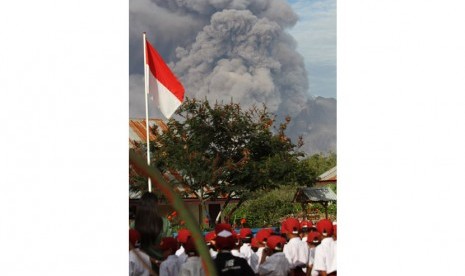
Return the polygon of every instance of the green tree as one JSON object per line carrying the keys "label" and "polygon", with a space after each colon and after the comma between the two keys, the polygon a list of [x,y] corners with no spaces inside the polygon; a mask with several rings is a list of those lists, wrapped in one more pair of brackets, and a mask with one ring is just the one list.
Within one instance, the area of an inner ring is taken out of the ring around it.
{"label": "green tree", "polygon": [[303,161],[307,167],[309,169],[313,171],[318,175],[320,175],[330,169],[337,165],[337,157],[336,153],[332,152],[331,152],[327,154],[326,154],[321,153],[315,154],[303,160]]}
{"label": "green tree", "polygon": [[[296,146],[284,133],[291,118],[286,118],[284,122],[275,127],[275,116],[267,111],[266,106],[262,108],[253,107],[245,111],[237,103],[222,104],[216,103],[212,105],[206,100],[186,99],[182,106],[176,112],[180,120],[170,119],[167,125],[167,130],[159,133],[157,128],[151,130],[158,133],[156,143],[152,143],[152,162],[166,175],[170,174],[170,179],[174,185],[181,185],[187,188],[186,192],[193,193],[201,202],[205,210],[205,202],[220,195],[226,198],[226,207],[232,198],[240,198],[237,208],[244,202],[249,199],[249,195],[255,191],[273,189],[282,184],[289,184],[307,178],[308,181],[315,181],[313,174],[306,177],[296,173],[295,167],[299,167],[299,159],[303,154],[297,150],[301,145],[300,139]],[[232,208],[225,218],[230,218],[236,208]]]}
{"label": "green tree", "polygon": [[[245,218],[249,226],[254,227],[258,227],[279,226],[280,220],[288,216],[295,216],[303,215],[302,204],[292,202],[298,186],[306,186],[311,187],[315,183],[314,179],[328,170],[336,166],[337,157],[335,153],[323,154],[319,153],[303,159],[299,162],[292,173],[294,174],[293,178],[296,184],[294,185],[281,186],[275,190],[264,192],[258,192],[252,195],[252,199],[240,206],[236,212],[236,218],[240,219]],[[328,214],[333,218],[337,216],[337,204],[333,203],[328,206]],[[320,204],[312,204],[312,208],[317,210],[324,215],[324,207]],[[337,193],[336,185],[330,183],[330,188]]]}
{"label": "green tree", "polygon": [[280,225],[282,218],[291,215],[296,215],[301,213],[302,209],[300,204],[291,203],[297,187],[296,185],[288,185],[286,186],[281,186],[274,190],[266,192],[258,192],[254,194],[254,198],[249,200],[242,205],[235,213],[236,221],[240,221],[242,218],[246,219],[247,226],[252,227],[275,227]]}

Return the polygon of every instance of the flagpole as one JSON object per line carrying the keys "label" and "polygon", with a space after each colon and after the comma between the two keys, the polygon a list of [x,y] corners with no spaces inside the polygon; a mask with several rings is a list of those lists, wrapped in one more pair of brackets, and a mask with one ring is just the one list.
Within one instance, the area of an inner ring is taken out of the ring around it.
{"label": "flagpole", "polygon": [[[143,32],[143,37],[144,57],[144,77],[145,97],[146,117],[146,126],[147,146],[147,163],[149,167],[150,165],[150,151],[149,130],[149,126],[148,107],[148,89],[149,83],[147,79],[148,73],[147,75],[147,71],[148,65],[147,67],[146,38],[146,34],[147,33]],[[149,176],[148,181],[148,191],[150,192],[152,191],[151,186],[151,180]]]}

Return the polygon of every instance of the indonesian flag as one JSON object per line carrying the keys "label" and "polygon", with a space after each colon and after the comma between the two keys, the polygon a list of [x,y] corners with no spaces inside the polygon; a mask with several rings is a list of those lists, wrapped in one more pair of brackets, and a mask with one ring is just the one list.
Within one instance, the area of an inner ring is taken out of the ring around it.
{"label": "indonesian flag", "polygon": [[182,85],[175,76],[152,45],[146,40],[146,67],[148,79],[148,87],[149,85],[148,93],[154,95],[154,99],[160,110],[166,118],[170,118],[179,106],[181,105],[184,98],[184,89]]}

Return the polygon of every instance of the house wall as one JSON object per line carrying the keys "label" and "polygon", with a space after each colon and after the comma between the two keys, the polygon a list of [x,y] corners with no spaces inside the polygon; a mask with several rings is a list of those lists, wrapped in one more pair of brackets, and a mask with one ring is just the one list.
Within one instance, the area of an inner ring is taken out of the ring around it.
{"label": "house wall", "polygon": [[[196,220],[199,224],[205,224],[205,217],[206,219],[205,213],[202,213],[200,203],[196,202],[185,202],[186,205],[188,209],[192,214]],[[223,201],[216,201],[214,202],[208,202],[207,205],[207,212],[214,216],[210,220],[215,220],[219,210],[223,207],[224,203]],[[171,214],[174,210],[171,205],[160,205],[159,210],[159,212],[161,215],[166,217]]]}
{"label": "house wall", "polygon": [[[198,201],[192,200],[187,200],[184,202],[190,212],[191,212],[195,219],[200,225],[209,226],[205,224],[205,214],[201,213],[200,204]],[[216,219],[216,217],[220,209],[223,208],[224,202],[223,200],[216,200],[218,201],[207,202],[207,209],[212,217],[212,220]],[[161,216],[166,217],[170,215],[174,212],[174,208],[171,205],[162,203],[158,205],[158,211]],[[138,200],[130,200],[130,213],[135,214],[138,202]],[[229,203],[234,205],[234,200]]]}

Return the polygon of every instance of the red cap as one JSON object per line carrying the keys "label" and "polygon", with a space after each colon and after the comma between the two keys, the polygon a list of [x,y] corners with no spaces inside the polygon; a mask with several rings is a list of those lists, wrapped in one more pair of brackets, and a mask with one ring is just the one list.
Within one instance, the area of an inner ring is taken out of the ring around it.
{"label": "red cap", "polygon": [[303,229],[305,228],[309,229],[313,227],[313,225],[311,221],[303,220],[300,224],[300,228]]}
{"label": "red cap", "polygon": [[321,235],[325,237],[332,236],[333,232],[333,226],[332,222],[328,219],[323,219],[319,221],[316,226],[318,231]]}
{"label": "red cap", "polygon": [[226,223],[220,223],[215,226],[215,233],[217,234],[222,231],[225,230],[230,231],[228,232],[233,232],[232,227],[230,224]]}
{"label": "red cap", "polygon": [[298,234],[300,229],[300,222],[295,218],[287,218],[282,224],[281,230],[283,233],[287,233]]}
{"label": "red cap", "polygon": [[286,243],[286,239],[283,238],[283,237],[276,235],[271,235],[267,240],[267,247],[268,247],[273,250],[282,251],[285,243]]}
{"label": "red cap", "polygon": [[166,237],[162,238],[162,239],[160,243],[160,247],[162,251],[170,249],[174,252],[178,249],[178,243],[176,239],[172,237]]}
{"label": "red cap", "polygon": [[321,236],[319,232],[310,232],[307,237],[307,243],[311,243],[316,244],[320,242],[321,238]]}
{"label": "red cap", "polygon": [[131,244],[135,247],[139,247],[140,245],[140,235],[138,231],[134,229],[130,229],[129,232],[129,240]]}
{"label": "red cap", "polygon": [[252,232],[250,228],[243,228],[241,229],[240,230],[240,238],[244,239],[248,237],[251,238],[253,236]]}
{"label": "red cap", "polygon": [[196,247],[195,249],[194,239],[190,236],[189,236],[186,241],[184,245],[185,252],[188,254],[191,252],[197,252]]}
{"label": "red cap", "polygon": [[181,229],[178,231],[177,240],[180,243],[186,243],[189,236],[191,236],[191,234],[189,230],[185,229]]}
{"label": "red cap", "polygon": [[256,235],[256,238],[259,243],[261,243],[265,242],[266,239],[271,235],[272,231],[271,229],[262,229],[258,231]]}
{"label": "red cap", "polygon": [[217,233],[215,240],[216,242],[216,247],[219,249],[232,249],[234,246],[235,240],[234,236],[230,231],[226,230],[222,230],[221,232]]}
{"label": "red cap", "polygon": [[251,241],[251,247],[260,247],[260,245],[257,239],[258,238],[252,238]]}
{"label": "red cap", "polygon": [[208,243],[215,239],[216,235],[214,231],[210,231],[212,232],[208,232],[205,236],[205,241]]}

